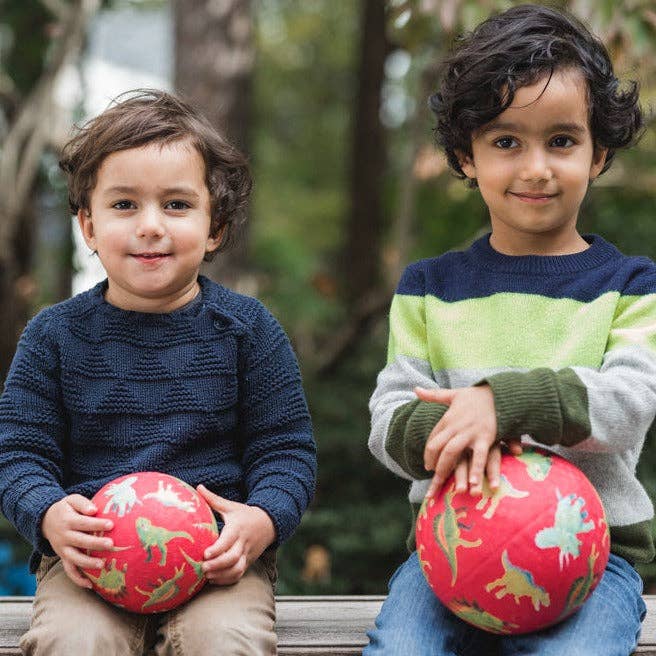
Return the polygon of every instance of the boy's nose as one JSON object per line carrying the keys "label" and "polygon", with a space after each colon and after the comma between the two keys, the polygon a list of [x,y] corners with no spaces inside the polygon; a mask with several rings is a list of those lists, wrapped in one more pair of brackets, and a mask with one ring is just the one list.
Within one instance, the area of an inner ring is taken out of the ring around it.
{"label": "boy's nose", "polygon": [[160,213],[157,208],[153,208],[145,207],[139,215],[137,224],[136,231],[138,237],[161,237],[164,233],[164,227]]}
{"label": "boy's nose", "polygon": [[548,158],[545,153],[540,150],[536,149],[528,152],[521,162],[520,179],[527,182],[532,181],[547,181],[553,178],[553,173]]}

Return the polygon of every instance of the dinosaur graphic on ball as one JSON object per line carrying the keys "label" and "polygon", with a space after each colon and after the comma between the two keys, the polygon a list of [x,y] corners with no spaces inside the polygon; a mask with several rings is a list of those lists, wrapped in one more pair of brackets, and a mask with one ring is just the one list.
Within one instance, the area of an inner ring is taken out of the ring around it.
{"label": "dinosaur graphic on ball", "polygon": [[156,472],[140,472],[116,478],[99,490],[93,498],[93,502],[100,510],[96,516],[111,519],[114,525],[113,529],[102,534],[113,539],[114,547],[106,552],[89,552],[92,556],[105,559],[104,566],[99,570],[88,570],[84,572],[91,582],[95,591],[107,601],[126,610],[138,613],[158,613],[173,609],[188,600],[202,588],[206,581],[201,568],[204,551],[218,539],[218,529],[214,514],[205,500],[188,484],[172,476]]}
{"label": "dinosaur graphic on ball", "polygon": [[525,447],[524,453],[518,456],[503,454],[501,466],[501,484],[494,492],[485,484],[482,496],[474,497],[467,492],[457,492],[452,476],[435,495],[425,497],[417,518],[416,537],[420,565],[429,585],[445,606],[466,622],[493,633],[514,634],[536,631],[563,620],[580,608],[599,582],[608,561],[610,540],[603,506],[594,488],[582,472],[566,459],[542,449]]}

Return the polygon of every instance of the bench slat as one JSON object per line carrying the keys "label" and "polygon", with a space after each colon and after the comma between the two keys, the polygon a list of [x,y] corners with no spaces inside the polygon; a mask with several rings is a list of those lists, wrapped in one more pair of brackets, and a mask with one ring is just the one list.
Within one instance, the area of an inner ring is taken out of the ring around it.
{"label": "bench slat", "polygon": [[[276,600],[277,624],[280,656],[314,656],[318,655],[345,656],[360,654],[366,642],[366,631],[371,627],[384,599],[382,596],[325,596],[319,597],[297,596],[278,596]],[[0,597],[0,656],[19,656],[17,645],[20,637],[28,628],[32,601],[31,597]],[[635,654],[642,656],[656,656],[656,596],[646,595],[645,600],[649,612],[643,624],[639,647]]]}

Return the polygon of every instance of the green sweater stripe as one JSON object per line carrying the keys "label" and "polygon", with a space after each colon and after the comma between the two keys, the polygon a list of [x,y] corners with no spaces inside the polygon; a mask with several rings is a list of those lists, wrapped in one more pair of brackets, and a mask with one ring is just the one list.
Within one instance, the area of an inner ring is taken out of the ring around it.
{"label": "green sweater stripe", "polygon": [[[390,314],[390,340],[388,352],[388,363],[400,354],[430,361],[434,370],[503,367],[537,368],[544,367],[558,369],[570,366],[600,367],[599,354],[616,347],[639,344],[656,353],[656,328],[650,320],[655,314],[656,296],[619,298],[618,292],[608,292],[588,304],[566,298],[555,299],[531,294],[503,293],[451,303],[445,302],[433,296],[395,295]],[[427,332],[425,318],[427,313],[431,318],[431,330]],[[478,330],[477,326],[496,326],[497,330]],[[616,321],[610,329],[609,318],[616,313]],[[587,330],[577,330],[576,326],[587,326]]]}
{"label": "green sweater stripe", "polygon": [[428,361],[429,357],[427,346],[424,297],[401,295],[394,295],[390,311],[390,328],[387,359],[387,364],[393,361],[398,354]]}

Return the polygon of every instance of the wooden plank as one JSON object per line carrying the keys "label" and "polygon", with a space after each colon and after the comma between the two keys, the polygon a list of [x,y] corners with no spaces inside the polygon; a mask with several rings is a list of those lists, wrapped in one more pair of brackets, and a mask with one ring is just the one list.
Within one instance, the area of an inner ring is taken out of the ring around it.
{"label": "wooden plank", "polygon": [[[303,597],[281,596],[276,599],[280,656],[349,656],[360,653],[367,640],[366,631],[371,627],[384,599],[380,596],[343,596]],[[32,598],[27,597],[0,597],[0,656],[19,656],[17,645],[21,634],[28,629]],[[647,595],[645,599],[648,611],[642,630],[639,647],[635,656],[656,656],[656,596]]]}

